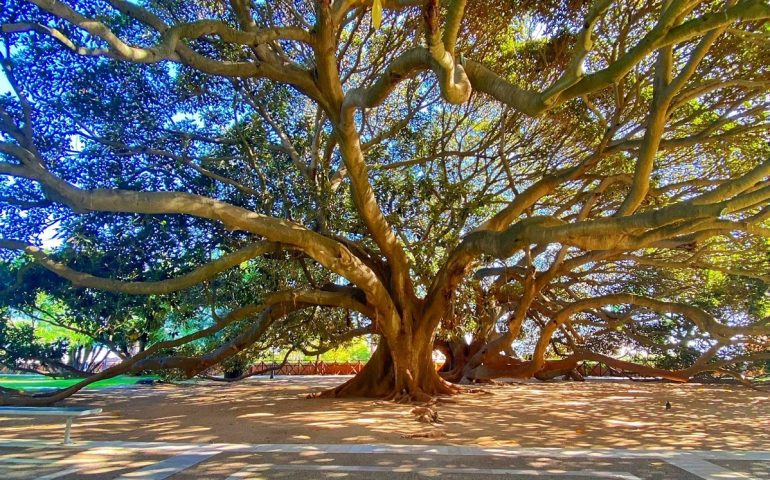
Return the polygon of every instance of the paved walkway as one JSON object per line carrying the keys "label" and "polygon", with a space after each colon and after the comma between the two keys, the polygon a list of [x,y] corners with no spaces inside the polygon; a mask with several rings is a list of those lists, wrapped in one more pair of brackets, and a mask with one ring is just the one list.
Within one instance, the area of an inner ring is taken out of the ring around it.
{"label": "paved walkway", "polygon": [[770,479],[770,452],[686,451],[658,450],[518,448],[495,448],[419,445],[323,444],[216,444],[83,441],[66,447],[56,442],[14,439],[0,440],[0,477],[4,480],[72,480],[77,479],[108,480],[273,479],[304,480],[320,478],[395,480],[440,478],[454,480],[480,478],[521,480],[530,478],[567,480],[604,479],[635,480],[687,480]]}

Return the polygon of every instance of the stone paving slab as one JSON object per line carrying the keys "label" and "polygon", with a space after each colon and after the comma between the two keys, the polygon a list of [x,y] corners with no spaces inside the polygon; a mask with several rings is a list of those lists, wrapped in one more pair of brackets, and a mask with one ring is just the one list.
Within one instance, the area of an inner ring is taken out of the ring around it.
{"label": "stone paving slab", "polygon": [[[536,476],[534,472],[592,472],[583,476],[578,473],[572,476],[602,478],[597,472],[607,473],[603,478],[638,478],[660,480],[677,477],[686,480],[697,480],[698,478],[662,460],[655,459],[564,459],[538,456],[524,457],[498,456],[462,456],[454,457],[429,455],[379,454],[370,455],[354,454],[331,454],[309,451],[301,454],[295,453],[222,453],[194,469],[182,472],[171,478],[175,480],[208,477],[216,472],[239,469],[258,471],[264,476],[273,466],[272,470],[323,473],[335,472],[329,465],[346,467],[335,469],[339,472],[383,474],[388,473],[395,474],[421,472],[427,477],[434,473],[449,474],[453,471],[471,474],[501,475],[506,472],[519,471],[528,476]],[[481,472],[490,469],[497,472]],[[378,478],[386,478],[380,474]]]}
{"label": "stone paving slab", "polygon": [[166,461],[174,456],[161,452],[143,452],[111,447],[106,448],[100,447],[84,449],[57,445],[32,448],[0,448],[0,478],[16,480],[81,480],[85,478],[92,480],[112,480],[122,475]]}
{"label": "stone paving slab", "polygon": [[729,460],[714,460],[711,462],[728,470],[744,474],[748,477],[758,480],[770,480],[770,461],[755,461]]}
{"label": "stone paving slab", "polygon": [[495,478],[517,480],[526,478],[572,480],[591,478],[625,480],[689,480],[770,479],[770,452],[755,452],[594,449],[487,448],[432,445],[302,444],[212,444],[137,442],[83,442],[67,447],[48,441],[0,439],[0,480],[73,480],[78,479],[101,480],[182,480],[219,478],[230,480],[255,479],[274,479],[305,480],[319,478],[331,478],[386,480],[426,479],[431,478],[453,479]]}

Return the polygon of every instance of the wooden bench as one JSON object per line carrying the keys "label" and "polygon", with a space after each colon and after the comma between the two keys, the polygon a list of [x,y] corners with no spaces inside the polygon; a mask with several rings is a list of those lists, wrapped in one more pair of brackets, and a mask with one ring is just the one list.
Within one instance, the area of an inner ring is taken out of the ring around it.
{"label": "wooden bench", "polygon": [[36,417],[37,416],[51,416],[66,417],[64,440],[63,444],[68,445],[73,443],[70,436],[72,423],[74,417],[80,417],[89,415],[102,413],[102,408],[61,407],[0,407],[0,417],[11,416]]}

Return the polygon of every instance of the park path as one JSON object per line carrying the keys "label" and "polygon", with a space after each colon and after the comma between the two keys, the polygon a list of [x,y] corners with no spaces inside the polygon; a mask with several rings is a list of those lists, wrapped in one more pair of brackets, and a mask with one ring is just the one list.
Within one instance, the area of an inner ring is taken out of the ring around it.
{"label": "park path", "polygon": [[440,478],[454,480],[479,478],[584,480],[589,479],[647,480],[689,480],[770,479],[770,452],[657,450],[481,447],[429,445],[337,444],[225,444],[102,441],[84,441],[65,447],[54,441],[15,439],[0,439],[0,477],[4,480],[72,480],[76,479],[109,480],[273,479],[301,480],[324,478],[395,480]]}

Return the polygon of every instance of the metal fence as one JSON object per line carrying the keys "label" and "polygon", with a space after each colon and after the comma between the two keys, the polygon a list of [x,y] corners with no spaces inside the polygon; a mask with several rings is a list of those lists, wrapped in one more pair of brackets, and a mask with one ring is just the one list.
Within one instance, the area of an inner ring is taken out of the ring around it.
{"label": "metal fence", "polygon": [[[356,362],[347,362],[343,363],[318,361],[320,362],[301,363],[303,362],[291,363],[287,363],[274,370],[274,375],[354,375],[361,371],[365,363],[360,361]],[[250,370],[262,371],[261,375],[269,375],[271,369],[280,366],[277,364],[261,362],[252,366]]]}
{"label": "metal fence", "polygon": [[637,376],[637,374],[616,369],[601,363],[589,362],[583,362],[577,367],[577,371],[584,377],[588,376],[595,377],[622,377]]}

